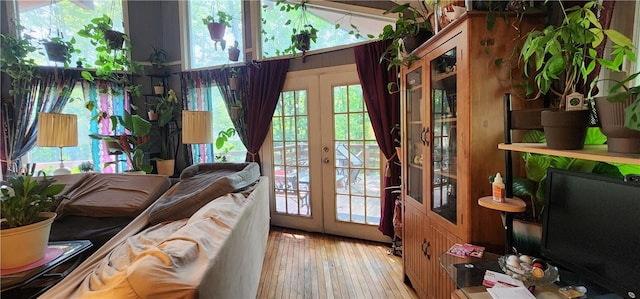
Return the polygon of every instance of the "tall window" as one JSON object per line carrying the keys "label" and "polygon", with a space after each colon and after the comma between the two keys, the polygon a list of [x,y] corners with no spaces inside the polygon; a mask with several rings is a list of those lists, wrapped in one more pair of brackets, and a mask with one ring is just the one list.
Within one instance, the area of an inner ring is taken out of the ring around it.
{"label": "tall window", "polygon": [[[91,116],[89,111],[85,108],[85,104],[81,97],[83,96],[81,86],[76,86],[73,91],[70,99],[61,112],[64,114],[76,114],[78,123],[78,145],[75,147],[64,147],[62,150],[65,167],[71,169],[73,174],[80,172],[78,166],[83,162],[92,161],[92,148],[89,125]],[[36,146],[23,158],[25,163],[36,163],[35,174],[42,169],[47,175],[51,175],[55,169],[59,168],[60,160],[60,149],[53,147],[40,147]]]}
{"label": "tall window", "polygon": [[[189,55],[189,68],[201,68],[226,64],[230,63],[227,50],[229,46],[233,46],[235,42],[238,42],[238,48],[243,50],[242,5],[242,1],[218,0],[220,1],[188,1]],[[212,40],[207,26],[203,23],[203,19],[210,15],[216,20],[218,20],[217,12],[223,12],[232,16],[232,20],[230,21],[231,27],[226,28],[224,36],[226,47],[222,48],[222,43],[217,43]],[[243,61],[242,52],[238,61]]]}
{"label": "tall window", "polygon": [[196,87],[189,90],[189,102],[186,108],[187,110],[208,111],[212,111],[213,117],[213,136],[214,144],[201,144],[191,145],[193,153],[193,163],[205,162],[244,162],[246,157],[247,151],[237,134],[232,135],[222,148],[217,148],[215,142],[221,131],[225,131],[234,126],[229,115],[223,98],[217,86],[210,87]]}
{"label": "tall window", "polygon": [[[108,1],[104,0],[84,1],[58,0],[54,1],[15,1],[18,24],[23,27],[22,35],[28,34],[37,41],[43,39],[60,36],[67,42],[74,36],[76,40],[75,48],[80,49],[81,54],[74,54],[71,59],[73,65],[81,56],[88,61],[95,61],[95,53],[94,46],[85,38],[77,37],[77,32],[80,30],[94,18],[106,15],[112,19],[114,30],[124,32],[122,0],[114,0]],[[45,54],[31,53],[33,57],[39,65],[55,65],[55,62],[49,62]]]}
{"label": "tall window", "polygon": [[[306,20],[318,30],[316,42],[311,44],[311,50],[316,50],[351,44],[377,38],[386,24],[393,24],[393,19],[381,16],[310,4],[307,4]],[[285,50],[292,44],[291,37],[300,17],[300,10],[283,10],[284,4],[276,4],[276,0],[261,0],[261,27],[262,53],[263,57],[270,57],[293,54]]]}

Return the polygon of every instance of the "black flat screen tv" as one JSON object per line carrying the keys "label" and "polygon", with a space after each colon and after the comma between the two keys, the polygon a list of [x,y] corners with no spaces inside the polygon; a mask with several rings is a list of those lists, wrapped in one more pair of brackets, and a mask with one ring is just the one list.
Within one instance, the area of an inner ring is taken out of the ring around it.
{"label": "black flat screen tv", "polygon": [[546,186],[546,198],[543,221],[543,232],[541,244],[541,255],[551,263],[576,274],[588,281],[601,286],[610,292],[626,298],[640,298],[640,184],[606,176],[554,169],[548,169]]}

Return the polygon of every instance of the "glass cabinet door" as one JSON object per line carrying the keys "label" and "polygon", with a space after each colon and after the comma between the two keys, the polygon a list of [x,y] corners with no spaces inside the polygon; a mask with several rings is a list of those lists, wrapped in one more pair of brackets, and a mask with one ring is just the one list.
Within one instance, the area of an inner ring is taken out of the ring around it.
{"label": "glass cabinet door", "polygon": [[406,107],[405,112],[407,141],[405,146],[407,147],[406,152],[407,170],[406,189],[407,195],[419,203],[423,204],[423,176],[422,172],[423,170],[422,163],[424,143],[424,127],[422,121],[423,110],[422,87],[422,68],[417,68],[406,75]]}
{"label": "glass cabinet door", "polygon": [[430,149],[431,163],[432,192],[431,196],[430,209],[455,225],[457,220],[457,205],[456,148],[456,93],[457,89],[456,62],[456,48],[453,48],[430,62],[431,80],[431,110],[430,120],[432,133],[426,135],[432,137]]}

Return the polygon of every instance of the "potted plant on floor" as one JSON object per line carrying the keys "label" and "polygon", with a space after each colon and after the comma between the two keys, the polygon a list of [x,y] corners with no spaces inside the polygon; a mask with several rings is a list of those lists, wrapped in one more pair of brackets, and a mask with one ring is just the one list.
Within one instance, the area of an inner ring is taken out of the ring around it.
{"label": "potted plant on floor", "polygon": [[[152,166],[145,162],[145,153],[149,148],[148,138],[152,127],[151,123],[138,115],[133,115],[125,111],[124,116],[110,116],[112,127],[112,131],[115,131],[117,125],[122,126],[124,133],[120,135],[116,136],[96,134],[90,134],[89,136],[94,139],[102,140],[106,142],[116,142],[119,148],[125,156],[127,161],[131,165],[131,169],[125,172],[140,174],[149,173],[152,171]],[[106,167],[117,162],[108,162],[103,165]]]}
{"label": "potted plant on floor", "polygon": [[[633,55],[632,51],[633,45],[618,32],[610,29],[603,29],[595,14],[592,10],[600,7],[598,2],[594,1],[587,2],[582,6],[576,6],[565,9],[561,0],[557,2],[560,7],[564,17],[560,25],[550,25],[542,30],[534,30],[529,32],[520,53],[520,57],[525,64],[524,71],[525,78],[533,77],[535,88],[531,83],[527,86],[526,91],[528,96],[536,94],[534,98],[551,93],[559,98],[558,110],[549,110],[542,112],[541,120],[544,128],[548,147],[554,149],[581,149],[584,144],[584,138],[590,112],[582,107],[584,96],[575,92],[576,85],[581,81],[589,86],[588,77],[595,68],[596,62],[608,68],[615,69],[619,68],[625,56]],[[596,48],[602,41],[605,35],[613,42],[615,50],[611,60],[598,58]]]}
{"label": "potted plant on floor", "polygon": [[203,24],[207,26],[210,34],[210,38],[214,41],[214,47],[217,51],[217,44],[220,43],[221,49],[224,50],[226,46],[226,42],[224,38],[226,27],[230,27],[231,25],[232,16],[224,11],[218,11],[218,12],[208,16],[202,19]]}
{"label": "potted plant on floor", "polygon": [[158,174],[167,175],[173,175],[174,171],[175,161],[173,154],[174,137],[180,132],[180,128],[170,129],[170,123],[174,118],[174,110],[178,103],[178,99],[173,89],[169,89],[166,97],[159,98],[156,104],[155,109],[158,114],[158,127],[161,144],[160,158],[153,158],[156,162],[156,169]]}
{"label": "potted plant on floor", "polygon": [[36,178],[31,175],[27,176],[10,176],[7,182],[2,182],[0,208],[2,216],[0,231],[0,239],[1,269],[9,269],[24,266],[40,260],[45,256],[51,224],[57,214],[50,211],[65,197],[57,195],[64,189],[65,184],[54,184],[55,180],[51,177],[44,176]]}

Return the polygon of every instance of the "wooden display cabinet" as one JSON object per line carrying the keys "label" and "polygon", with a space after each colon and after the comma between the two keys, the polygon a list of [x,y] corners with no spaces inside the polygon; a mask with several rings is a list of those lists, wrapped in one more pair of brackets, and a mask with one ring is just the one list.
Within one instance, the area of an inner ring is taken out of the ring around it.
{"label": "wooden display cabinet", "polygon": [[[519,34],[503,20],[497,20],[495,27],[490,33],[486,29],[486,12],[468,12],[413,52],[421,60],[401,70],[402,84],[403,188],[404,212],[403,254],[405,279],[410,282],[422,298],[449,298],[456,288],[438,263],[438,256],[455,243],[471,243],[484,246],[489,250],[504,250],[504,230],[498,212],[478,206],[477,199],[492,193],[488,176],[504,170],[504,156],[496,145],[503,140],[503,94],[510,92],[511,81],[505,79],[505,73],[494,62],[496,58],[510,56]],[[525,21],[521,26],[525,31],[532,26]]]}

